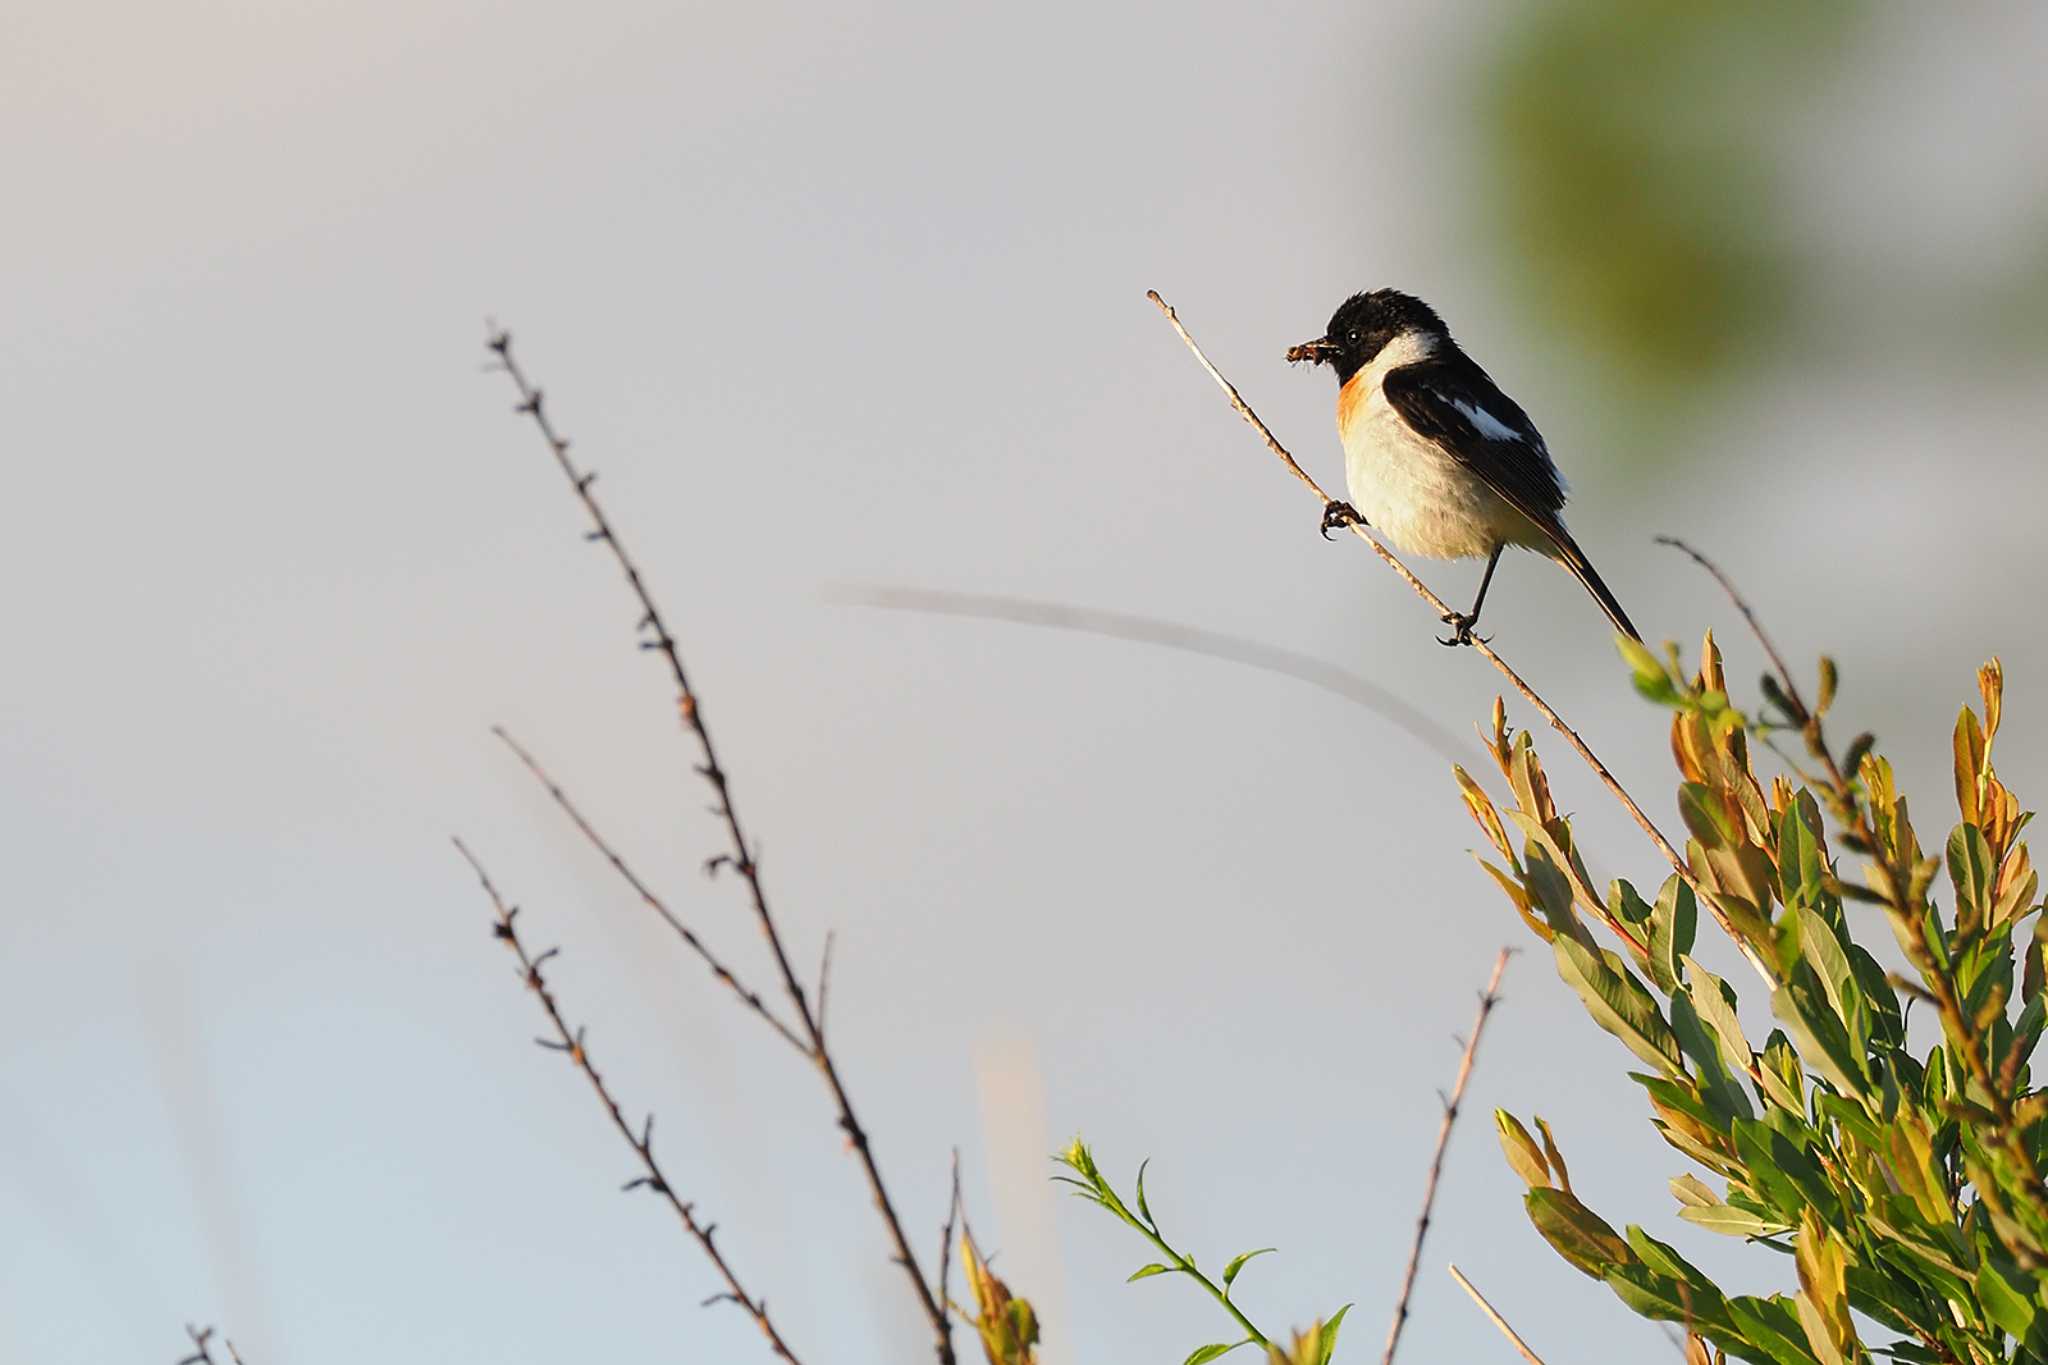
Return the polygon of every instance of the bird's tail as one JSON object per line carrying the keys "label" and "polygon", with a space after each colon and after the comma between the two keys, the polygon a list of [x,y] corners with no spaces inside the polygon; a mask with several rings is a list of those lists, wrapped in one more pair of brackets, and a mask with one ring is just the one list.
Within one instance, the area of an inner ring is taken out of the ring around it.
{"label": "bird's tail", "polygon": [[1640,642],[1642,638],[1617,600],[1602,580],[1587,557],[1567,533],[1560,528],[1556,538],[1557,558],[1579,581],[1602,608],[1619,631]]}

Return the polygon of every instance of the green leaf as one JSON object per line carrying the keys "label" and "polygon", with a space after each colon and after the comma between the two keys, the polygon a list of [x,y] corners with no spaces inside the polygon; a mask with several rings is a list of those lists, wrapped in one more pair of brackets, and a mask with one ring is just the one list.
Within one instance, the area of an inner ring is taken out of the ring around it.
{"label": "green leaf", "polygon": [[[1787,917],[1799,923],[1800,954],[1812,968],[1836,1016],[1844,1026],[1850,1049],[1859,1061],[1867,1055],[1870,1030],[1869,1013],[1864,1003],[1856,974],[1847,954],[1843,938],[1830,923],[1815,911],[1802,906]],[[1865,1069],[1859,1064],[1856,1069],[1860,1076]]]}
{"label": "green leaf", "polygon": [[1720,1203],[1719,1197],[1697,1177],[1689,1174],[1681,1174],[1668,1182],[1671,1191],[1683,1208],[1698,1208],[1711,1207]]}
{"label": "green leaf", "polygon": [[1571,937],[1583,932],[1577,921],[1573,908],[1573,893],[1569,880],[1545,848],[1533,841],[1525,845],[1524,868],[1525,882],[1543,918],[1560,938]]}
{"label": "green leaf", "polygon": [[1513,1170],[1532,1188],[1548,1187],[1552,1182],[1550,1171],[1543,1152],[1521,1123],[1505,1109],[1495,1109],[1495,1119],[1498,1139],[1505,1157]]}
{"label": "green leaf", "polygon": [[1622,1041],[1642,1060],[1673,1076],[1685,1074],[1678,1041],[1657,1007],[1655,1000],[1611,951],[1597,955],[1579,943],[1561,935],[1552,943],[1561,977],[1578,992],[1596,1023]]}
{"label": "green leaf", "polygon": [[1226,1289],[1232,1284],[1246,1263],[1257,1256],[1276,1251],[1272,1246],[1243,1253],[1228,1262],[1222,1272],[1222,1283]]}
{"label": "green leaf", "polygon": [[1148,1209],[1145,1191],[1145,1174],[1150,1162],[1148,1158],[1141,1162],[1137,1174],[1135,1188],[1135,1196],[1139,1213],[1149,1227],[1156,1231],[1156,1223]]}
{"label": "green leaf", "polygon": [[1680,1218],[1710,1231],[1724,1235],[1751,1238],[1775,1235],[1789,1230],[1792,1224],[1771,1220],[1729,1204],[1718,1203],[1705,1207],[1682,1207],[1679,1211]]}
{"label": "green leaf", "polygon": [[1197,1348],[1184,1360],[1183,1365],[1204,1365],[1242,1346],[1254,1343],[1254,1338],[1248,1337],[1239,1341],[1226,1343],[1212,1343]]}
{"label": "green leaf", "polygon": [[1701,783],[1689,782],[1680,785],[1678,799],[1681,816],[1688,830],[1707,849],[1723,849],[1739,846],[1742,842],[1718,791]]}
{"label": "green leaf", "polygon": [[1333,1356],[1339,1329],[1344,1318],[1352,1305],[1347,1303],[1335,1312],[1329,1320],[1323,1324],[1320,1347],[1315,1365],[1326,1365]]}
{"label": "green leaf", "polygon": [[1129,1276],[1126,1283],[1132,1283],[1156,1275],[1174,1273],[1179,1268],[1151,1262]]}
{"label": "green leaf", "polygon": [[1809,969],[1772,993],[1772,1013],[1789,1027],[1800,1058],[1826,1078],[1839,1092],[1862,1099],[1868,1096],[1868,1082],[1863,1072],[1866,1057],[1854,1048],[1840,1020],[1830,1010],[1821,992],[1812,983],[1814,974]]}
{"label": "green leaf", "polygon": [[1839,1215],[1839,1201],[1820,1166],[1809,1153],[1784,1134],[1762,1122],[1736,1121],[1730,1125],[1740,1159],[1746,1168],[1753,1188],[1788,1222],[1796,1222],[1802,1210],[1809,1207],[1818,1209],[1825,1218],[1832,1219]]}
{"label": "green leaf", "polygon": [[1722,1335],[1734,1335],[1733,1322],[1727,1317],[1725,1299],[1716,1286],[1696,1274],[1690,1278],[1654,1270],[1646,1264],[1615,1267],[1604,1277],[1609,1286],[1635,1314],[1653,1320],[1689,1323],[1694,1330]]}
{"label": "green leaf", "polygon": [[1609,886],[1607,901],[1608,910],[1623,923],[1633,926],[1647,921],[1652,912],[1651,906],[1641,898],[1631,883],[1623,879],[1614,879]]}
{"label": "green leaf", "polygon": [[1991,889],[1995,873],[1988,845],[1981,830],[1975,824],[1961,824],[1952,833],[1947,844],[1947,866],[1957,899],[1958,924],[1984,925],[1989,918]]}
{"label": "green leaf", "polygon": [[1697,925],[1697,904],[1692,890],[1675,873],[1663,884],[1651,915],[1648,969],[1657,985],[1668,995],[1676,988],[1680,979],[1680,962],[1693,948]]}
{"label": "green leaf", "polygon": [[1788,906],[1813,906],[1819,903],[1823,893],[1825,872],[1815,831],[1808,821],[1800,803],[1796,802],[1787,808],[1778,822],[1777,839],[1779,897]]}
{"label": "green leaf", "polygon": [[1645,645],[1617,633],[1616,646],[1631,671],[1631,680],[1637,691],[1653,703],[1669,706],[1681,701],[1681,693],[1663,666]]}
{"label": "green leaf", "polygon": [[1782,1031],[1774,1030],[1767,1039],[1758,1066],[1764,1096],[1788,1113],[1797,1116],[1803,1115],[1804,1071],[1797,1053]]}
{"label": "green leaf", "polygon": [[1564,1259],[1593,1278],[1603,1278],[1613,1266],[1634,1263],[1634,1254],[1622,1237],[1574,1196],[1561,1190],[1544,1188],[1531,1190],[1524,1199],[1532,1224]]}
{"label": "green leaf", "polygon": [[1797,1314],[1789,1301],[1780,1296],[1765,1297],[1739,1296],[1728,1300],[1729,1313],[1745,1340],[1767,1353],[1779,1365],[1813,1365],[1814,1357],[1807,1348]]}
{"label": "green leaf", "polygon": [[1693,987],[1687,987],[1671,995],[1670,1023],[1685,1054],[1692,1059],[1697,1069],[1703,1096],[1719,1127],[1725,1130],[1727,1120],[1736,1117],[1750,1118],[1754,1116],[1747,1094],[1729,1070],[1719,1043],[1699,1014],[1693,1000]]}
{"label": "green leaf", "polygon": [[2023,1342],[2032,1330],[2040,1309],[2030,1296],[2030,1289],[2018,1280],[2019,1272],[1999,1265],[1994,1257],[1985,1256],[1980,1264],[1976,1279],[1978,1298],[1987,1316],[2002,1329]]}
{"label": "green leaf", "polygon": [[1748,1043],[1737,1015],[1735,994],[1726,983],[1688,956],[1682,959],[1691,1001],[1703,1021],[1713,1032],[1720,1046],[1723,1063],[1732,1072],[1745,1075],[1753,1062],[1753,1050]]}

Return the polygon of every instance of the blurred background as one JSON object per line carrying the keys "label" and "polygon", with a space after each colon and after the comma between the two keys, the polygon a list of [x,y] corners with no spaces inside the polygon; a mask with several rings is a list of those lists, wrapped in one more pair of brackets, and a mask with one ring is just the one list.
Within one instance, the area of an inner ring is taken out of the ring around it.
{"label": "blurred background", "polygon": [[[800,959],[836,928],[835,1045],[920,1252],[935,1246],[954,1144],[981,1240],[1044,1316],[1046,1361],[1177,1360],[1224,1325],[1190,1285],[1122,1278],[1149,1257],[1134,1235],[1048,1185],[1045,1154],[1079,1130],[1122,1181],[1149,1155],[1152,1207],[1206,1261],[1269,1244],[1238,1296],[1276,1331],[1355,1300],[1344,1357],[1368,1359],[1384,1333],[1460,1031],[1496,947],[1526,937],[1478,869],[1444,755],[1382,716],[1282,676],[1113,639],[848,606],[831,592],[866,583],[1019,595],[1227,631],[1352,670],[1469,740],[1498,686],[1361,547],[1319,541],[1314,509],[1238,422],[1142,296],[1157,287],[1312,471],[1340,483],[1329,379],[1280,362],[1353,289],[1394,283],[1424,295],[1542,426],[1575,488],[1572,526],[1649,635],[1719,629],[1745,682],[1760,660],[1710,581],[1651,536],[1681,532],[1730,568],[1802,667],[1823,647],[1842,660],[1841,736],[1876,729],[1922,802],[1947,808],[1947,727],[1981,657],[2001,650],[2013,685],[2000,769],[2040,800],[2048,646],[2036,625],[2048,350],[2048,10],[1639,3],[959,6],[84,3],[11,12],[0,54],[9,279],[0,360],[9,449],[0,535],[5,912],[0,924],[0,1358],[174,1360],[186,1321],[219,1321],[258,1362],[766,1358],[664,1212],[615,1192],[632,1162],[539,1030],[448,834],[469,838],[559,962],[558,986],[630,1110],[656,1109],[663,1158],[808,1362],[920,1360],[929,1347],[814,1078],[674,947],[486,732],[511,726],[708,939],[768,984],[739,888],[697,870],[720,845],[657,665],[632,649],[634,611],[482,349],[487,315],[508,325],[671,613]],[[1494,1104],[1549,1118],[1593,1207],[1673,1241],[1736,1292],[1780,1288],[1750,1254],[1678,1221],[1641,1097],[1542,956],[1515,960],[1452,1152],[1403,1359],[1504,1359],[1506,1348],[1442,1273],[1451,1258],[1552,1358],[1657,1358],[1670,1347],[1540,1244],[1485,1122]],[[1597,611],[1563,573],[1510,559],[1486,612],[1498,645],[1673,827],[1662,717],[1630,695]],[[1561,805],[1580,812],[1597,873],[1657,882],[1655,854],[1556,742],[1546,745]],[[1424,568],[1458,602],[1476,564]]]}

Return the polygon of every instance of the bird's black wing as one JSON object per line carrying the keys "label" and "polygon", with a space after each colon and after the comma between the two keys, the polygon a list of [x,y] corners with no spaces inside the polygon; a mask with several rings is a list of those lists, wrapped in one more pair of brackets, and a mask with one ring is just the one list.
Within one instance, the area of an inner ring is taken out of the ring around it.
{"label": "bird's black wing", "polygon": [[1521,407],[1499,389],[1481,367],[1460,353],[1449,357],[1427,359],[1391,370],[1383,380],[1383,394],[1405,422],[1418,433],[1430,439],[1473,472],[1546,533],[1554,535],[1562,531],[1559,515],[1565,500],[1565,488],[1542,437]]}

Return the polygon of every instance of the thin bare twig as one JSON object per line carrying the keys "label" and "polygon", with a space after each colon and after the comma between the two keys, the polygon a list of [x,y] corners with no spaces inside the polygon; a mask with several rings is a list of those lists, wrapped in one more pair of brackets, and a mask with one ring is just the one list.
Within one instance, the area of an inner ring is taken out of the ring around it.
{"label": "thin bare twig", "polygon": [[714,1240],[716,1225],[698,1222],[694,1205],[679,1198],[654,1156],[651,1139],[652,1115],[637,1133],[591,1060],[582,1029],[570,1026],[543,974],[542,966],[555,949],[532,955],[516,929],[517,907],[507,906],[478,859],[458,838],[453,844],[474,871],[497,916],[492,932],[517,956],[522,980],[538,999],[556,1035],[555,1041],[541,1040],[548,1049],[563,1052],[588,1081],[613,1124],[637,1157],[644,1173],[626,1184],[626,1189],[649,1188],[664,1199],[722,1277],[728,1289],[707,1302],[732,1300],[754,1319],[777,1356],[793,1365],[798,1361],[770,1319],[765,1299],[750,1297]]}
{"label": "thin bare twig", "polygon": [[1503,946],[1496,959],[1486,986],[1481,994],[1474,1022],[1462,1055],[1451,1092],[1444,1103],[1442,1117],[1424,1187],[1423,1201],[1384,1350],[1382,1365],[1392,1365],[1399,1340],[1409,1313],[1409,1305],[1425,1240],[1431,1220],[1434,1201],[1447,1147],[1473,1067],[1482,1032],[1498,998],[1499,985],[1513,949]]}
{"label": "thin bare twig", "polygon": [[824,939],[818,978],[816,1015],[818,1037],[822,1047],[826,1035],[828,999],[836,931],[828,930]]}
{"label": "thin bare twig", "polygon": [[766,1022],[785,1041],[808,1057],[809,1049],[803,1040],[773,1013],[758,992],[746,986],[630,867],[586,818],[564,790],[532,754],[502,726],[492,726],[492,731],[520,760],[593,847],[609,862],[616,872],[709,968],[715,978],[732,990],[742,1003]]}
{"label": "thin bare twig", "polygon": [[[1517,691],[1571,745],[1594,774],[1627,811],[1676,872],[1687,883],[1766,982],[1774,982],[1773,975],[1753,946],[1737,931],[1720,904],[1581,736],[1484,640],[1475,636],[1471,646],[1491,663]],[[1175,310],[1154,290],[1146,295],[1159,309],[1205,371],[1223,391],[1232,407],[1259,435],[1267,447],[1326,508],[1333,501],[1276,438],[1233,385],[1213,364],[1179,319]],[[1371,528],[1358,521],[1349,527],[1442,618],[1449,619],[1452,610],[1379,540]]]}
{"label": "thin bare twig", "polygon": [[697,744],[701,760],[696,769],[712,789],[729,846],[725,861],[745,882],[751,905],[795,1014],[806,1051],[823,1078],[838,1112],[838,1125],[860,1162],[875,1206],[884,1223],[897,1261],[908,1277],[932,1331],[939,1365],[955,1365],[950,1319],[920,1269],[833,1056],[825,1046],[821,1027],[799,978],[770,907],[756,853],[741,823],[729,780],[703,717],[700,699],[689,680],[678,645],[641,574],[591,489],[597,475],[580,469],[570,456],[570,442],[558,432],[545,412],[542,391],[530,382],[513,356],[510,333],[497,330],[487,343],[521,397],[514,411],[531,418],[591,521],[587,538],[608,546],[640,609],[641,648],[661,654],[676,688],[679,719]]}
{"label": "thin bare twig", "polygon": [[1137,614],[1005,596],[913,588],[856,585],[830,591],[829,597],[856,605],[948,615],[1062,629],[1177,649],[1289,676],[1371,710],[1452,762],[1465,762],[1470,746],[1424,713],[1363,677],[1311,656],[1221,632],[1169,622]]}
{"label": "thin bare twig", "polygon": [[1458,1268],[1453,1263],[1449,1268],[1449,1273],[1467,1293],[1487,1317],[1510,1342],[1530,1365],[1543,1365],[1542,1361]]}
{"label": "thin bare twig", "polygon": [[1731,581],[1715,563],[1683,539],[1667,535],[1654,536],[1655,543],[1678,549],[1691,558],[1715,580],[1740,612],[1773,666],[1787,693],[1802,717],[1811,714],[1798,690],[1792,671],[1787,665],[1756,614]]}
{"label": "thin bare twig", "polygon": [[953,1243],[957,1218],[960,1213],[962,1202],[959,1150],[956,1146],[952,1151],[950,1193],[946,1217],[942,1226],[938,1265],[937,1295],[941,1303],[951,1307],[948,1284],[950,1264],[953,1258]]}

